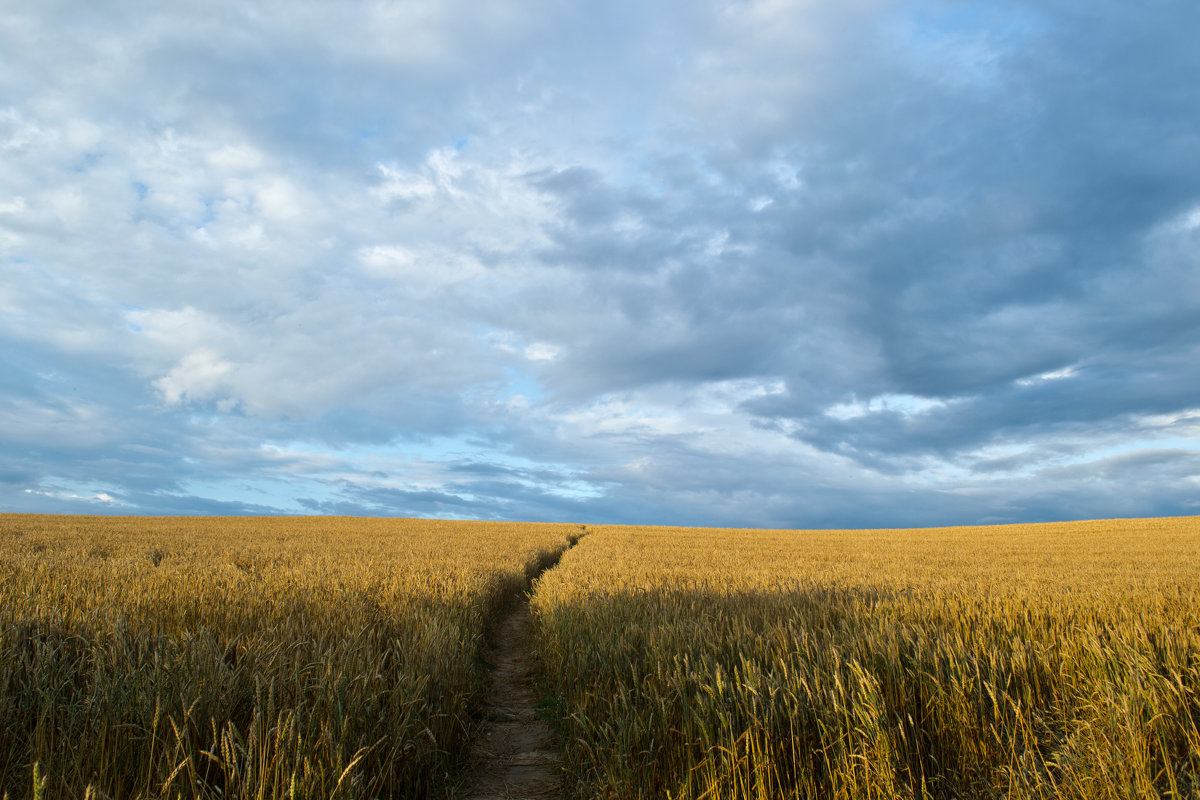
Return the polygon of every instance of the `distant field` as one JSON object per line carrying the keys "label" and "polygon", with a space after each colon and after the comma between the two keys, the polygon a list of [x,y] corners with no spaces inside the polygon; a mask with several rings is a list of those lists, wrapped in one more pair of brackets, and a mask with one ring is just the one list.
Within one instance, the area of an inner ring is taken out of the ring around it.
{"label": "distant field", "polygon": [[34,797],[34,762],[44,797],[319,798],[426,797],[441,786],[463,751],[471,707],[477,703],[483,677],[477,664],[486,629],[502,599],[520,588],[538,562],[563,549],[578,526],[323,518],[118,518],[0,515],[0,791],[14,800]]}
{"label": "distant field", "polygon": [[582,797],[727,799],[774,798],[1200,798],[1200,517],[902,531],[788,532],[614,527],[594,530],[538,583],[533,602],[537,647],[561,716],[575,791]]}

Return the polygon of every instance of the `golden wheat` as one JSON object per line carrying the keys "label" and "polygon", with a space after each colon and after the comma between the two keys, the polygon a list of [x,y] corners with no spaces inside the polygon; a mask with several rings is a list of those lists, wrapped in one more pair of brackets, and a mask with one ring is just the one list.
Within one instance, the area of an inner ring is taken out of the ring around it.
{"label": "golden wheat", "polygon": [[1196,798],[1200,787],[1200,518],[1184,518],[900,531],[757,531],[599,527],[538,582],[533,599],[538,646],[549,690],[557,697],[576,793],[582,796],[748,800],[772,798]]}
{"label": "golden wheat", "polygon": [[482,687],[479,657],[487,628],[504,599],[521,588],[540,563],[562,551],[577,526],[331,518],[119,518],[4,515],[0,517],[0,791],[20,797],[207,798],[427,797],[439,793],[462,750]]}

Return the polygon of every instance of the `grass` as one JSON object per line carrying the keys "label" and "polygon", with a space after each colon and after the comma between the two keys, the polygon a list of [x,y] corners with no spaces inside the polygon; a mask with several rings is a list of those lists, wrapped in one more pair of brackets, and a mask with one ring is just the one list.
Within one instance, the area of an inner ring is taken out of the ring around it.
{"label": "grass", "polygon": [[439,797],[465,746],[484,685],[479,659],[487,630],[506,598],[523,588],[538,566],[564,549],[578,526],[323,518],[110,518],[1,515],[0,520],[0,790],[9,797],[207,798]]}
{"label": "grass", "polygon": [[776,798],[1200,798],[1200,519],[1185,518],[903,531],[784,532],[650,528],[598,527],[538,582],[533,600],[536,640],[548,687],[558,701],[575,795],[583,797],[727,799]]}

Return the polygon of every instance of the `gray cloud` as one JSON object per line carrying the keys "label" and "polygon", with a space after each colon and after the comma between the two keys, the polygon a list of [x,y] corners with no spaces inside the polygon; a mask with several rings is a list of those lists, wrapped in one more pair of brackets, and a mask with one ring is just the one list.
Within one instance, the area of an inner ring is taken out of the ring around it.
{"label": "gray cloud", "polygon": [[51,2],[0,12],[0,249],[0,509],[115,513],[347,513],[771,526],[908,525],[1194,512],[1200,383],[1200,115],[1192,99],[1200,68],[1192,37],[1200,12],[1187,4],[951,3],[613,3],[596,10],[559,3],[206,4],[188,10],[109,1],[81,9]]}

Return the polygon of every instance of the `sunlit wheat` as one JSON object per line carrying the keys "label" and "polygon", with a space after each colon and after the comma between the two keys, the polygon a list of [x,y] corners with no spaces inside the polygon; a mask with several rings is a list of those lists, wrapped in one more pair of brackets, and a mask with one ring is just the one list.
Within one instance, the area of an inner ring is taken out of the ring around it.
{"label": "sunlit wheat", "polygon": [[1200,518],[1186,518],[904,531],[782,532],[615,527],[597,529],[540,580],[533,598],[537,638],[549,690],[559,698],[568,757],[580,796],[746,800],[774,798],[1200,798]]}
{"label": "sunlit wheat", "polygon": [[481,646],[502,601],[520,588],[541,561],[564,549],[576,526],[332,518],[107,518],[0,515],[0,789],[12,798],[45,797],[296,798],[427,797],[441,790],[464,746],[482,688]]}

